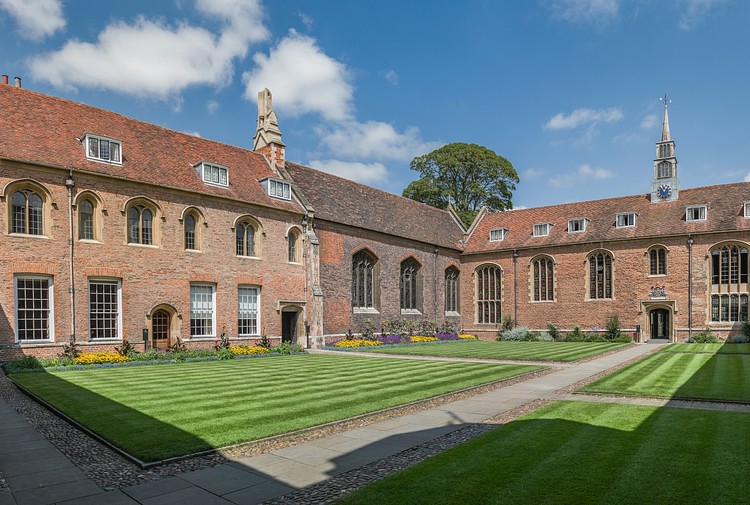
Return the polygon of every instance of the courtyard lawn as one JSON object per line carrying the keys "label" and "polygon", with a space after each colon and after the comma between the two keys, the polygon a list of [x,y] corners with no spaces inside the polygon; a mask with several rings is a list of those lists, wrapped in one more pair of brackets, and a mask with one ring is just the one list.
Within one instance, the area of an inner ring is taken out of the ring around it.
{"label": "courtyard lawn", "polygon": [[750,437],[740,435],[750,430],[750,415],[741,413],[578,402],[556,402],[361,490],[336,502],[343,505],[370,504],[509,504],[520,505],[668,503],[693,504],[704,503],[733,505],[746,502],[750,491],[750,457]]}
{"label": "courtyard lawn", "polygon": [[537,361],[557,361],[566,362],[573,361],[621,348],[630,345],[619,343],[561,342],[521,342],[468,340],[442,343],[419,345],[411,345],[376,348],[367,348],[365,352],[443,357],[522,360]]}
{"label": "courtyard lawn", "polygon": [[660,352],[691,353],[708,353],[713,354],[717,353],[722,354],[750,354],[750,344],[736,344],[714,343],[705,344],[695,343],[681,343],[669,345]]}
{"label": "courtyard lawn", "polygon": [[143,461],[149,462],[261,438],[346,418],[506,378],[539,369],[529,366],[352,357],[303,355],[299,356],[56,372],[20,373],[10,376],[13,380],[120,448]]}
{"label": "courtyard lawn", "polygon": [[[706,400],[722,401],[750,402],[750,354],[724,353],[715,348],[713,352],[674,352],[671,347],[651,355],[614,373],[583,387],[579,391],[584,392]],[[706,344],[686,344],[699,346]],[[730,344],[725,347],[738,345]]]}

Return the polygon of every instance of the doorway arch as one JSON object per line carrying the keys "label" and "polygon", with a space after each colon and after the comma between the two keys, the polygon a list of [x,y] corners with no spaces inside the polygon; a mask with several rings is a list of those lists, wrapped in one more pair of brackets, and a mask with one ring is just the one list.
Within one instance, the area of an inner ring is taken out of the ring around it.
{"label": "doorway arch", "polygon": [[281,314],[282,342],[295,343],[299,342],[300,336],[304,336],[303,319],[301,316],[303,313],[303,307],[296,305],[286,305],[281,310]]}
{"label": "doorway arch", "polygon": [[148,347],[154,349],[161,350],[165,350],[175,343],[180,334],[181,324],[180,317],[176,310],[171,305],[165,304],[161,304],[154,307],[147,316],[147,327],[149,331],[149,336]]}
{"label": "doorway arch", "polygon": [[649,330],[651,339],[664,339],[671,340],[672,322],[671,314],[669,310],[665,308],[654,308],[649,313]]}

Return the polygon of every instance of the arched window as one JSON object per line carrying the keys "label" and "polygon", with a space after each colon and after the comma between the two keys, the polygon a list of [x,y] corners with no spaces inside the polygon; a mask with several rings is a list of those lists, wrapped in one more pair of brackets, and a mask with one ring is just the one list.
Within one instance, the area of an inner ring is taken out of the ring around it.
{"label": "arched window", "polygon": [[450,267],[445,270],[445,313],[459,313],[459,270],[454,267]]}
{"label": "arched window", "polygon": [[153,245],[153,212],[148,208],[143,205],[134,205],[128,209],[128,243],[148,245]]}
{"label": "arched window", "polygon": [[748,319],[748,263],[749,251],[745,245],[735,244],[716,247],[710,251],[711,287],[711,322],[738,322]]}
{"label": "arched window", "polygon": [[42,197],[31,189],[23,189],[13,193],[11,200],[12,213],[11,222],[11,233],[17,233],[33,235],[43,235],[43,201]]}
{"label": "arched window", "polygon": [[256,256],[255,237],[255,229],[251,223],[247,222],[241,222],[236,224],[236,256]]}
{"label": "arched window", "polygon": [[301,235],[299,231],[295,228],[291,228],[288,233],[287,237],[288,255],[288,261],[291,263],[301,263]]}
{"label": "arched window", "polygon": [[196,221],[195,217],[191,214],[187,214],[184,219],[184,246],[186,250],[194,250],[198,249],[196,241]]}
{"label": "arched window", "polygon": [[554,301],[554,262],[551,257],[542,256],[534,259],[532,263],[533,275],[533,296],[534,301]]}
{"label": "arched window", "polygon": [[602,251],[589,256],[588,260],[589,264],[589,299],[612,299],[612,256],[607,252]]}
{"label": "arched window", "polygon": [[480,266],[476,271],[477,288],[476,292],[477,308],[477,322],[481,324],[495,324],[500,322],[501,316],[502,270],[498,267],[493,265]]}
{"label": "arched window", "polygon": [[672,177],[672,164],[666,161],[662,161],[657,166],[657,177],[661,179],[662,178],[668,178]]}
{"label": "arched window", "polygon": [[78,203],[78,222],[79,240],[95,240],[94,225],[94,205],[91,200],[85,199]]}
{"label": "arched window", "polygon": [[352,260],[352,307],[356,310],[375,309],[377,301],[376,293],[378,289],[377,268],[377,259],[367,251],[361,251],[353,255]]}
{"label": "arched window", "polygon": [[652,247],[649,252],[650,275],[666,275],[667,271],[667,252],[665,248],[661,247]]}
{"label": "arched window", "polygon": [[421,268],[419,263],[413,258],[408,258],[401,263],[400,270],[400,307],[402,311],[407,310],[421,310]]}

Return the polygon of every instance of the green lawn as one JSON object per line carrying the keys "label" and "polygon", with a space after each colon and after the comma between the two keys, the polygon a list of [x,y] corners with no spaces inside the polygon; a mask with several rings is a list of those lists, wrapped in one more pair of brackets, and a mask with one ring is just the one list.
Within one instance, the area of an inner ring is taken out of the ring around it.
{"label": "green lawn", "polygon": [[729,354],[750,354],[750,344],[731,344],[719,343],[709,344],[687,343],[671,344],[665,348],[660,352],[692,353]]}
{"label": "green lawn", "polygon": [[42,373],[15,373],[11,378],[127,452],[144,461],[152,461],[274,435],[345,418],[505,378],[538,369],[531,366],[384,359],[343,356],[304,355],[284,357]]}
{"label": "green lawn", "polygon": [[[750,354],[723,353],[716,348],[708,351],[695,352],[694,348],[683,348],[690,352],[677,352],[671,346],[660,352],[653,354],[612,374],[581,388],[580,392],[588,392],[643,396],[669,397],[691,399],[720,400],[744,402],[750,402]],[[701,346],[712,344],[685,344]],[[730,344],[725,347],[733,347],[737,344]]]}
{"label": "green lawn", "polygon": [[557,402],[363,489],[336,502],[342,504],[427,504],[512,504],[516,505],[569,504],[728,504],[747,503],[750,492],[750,457],[750,437],[742,435],[750,432],[750,415],[741,413],[575,402]]}
{"label": "green lawn", "polygon": [[507,342],[471,340],[431,344],[386,347],[382,348],[367,348],[366,351],[387,354],[396,354],[447,357],[525,360],[538,361],[560,361],[564,362],[573,361],[592,356],[623,347],[630,344],[614,343],[557,342]]}

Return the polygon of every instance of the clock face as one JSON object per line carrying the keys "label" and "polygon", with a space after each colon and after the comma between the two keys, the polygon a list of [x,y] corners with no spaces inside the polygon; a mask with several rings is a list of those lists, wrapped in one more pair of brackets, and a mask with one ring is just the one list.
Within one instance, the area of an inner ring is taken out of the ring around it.
{"label": "clock face", "polygon": [[665,199],[670,197],[672,192],[672,189],[670,185],[666,184],[663,184],[659,186],[657,190],[657,194],[660,198]]}

